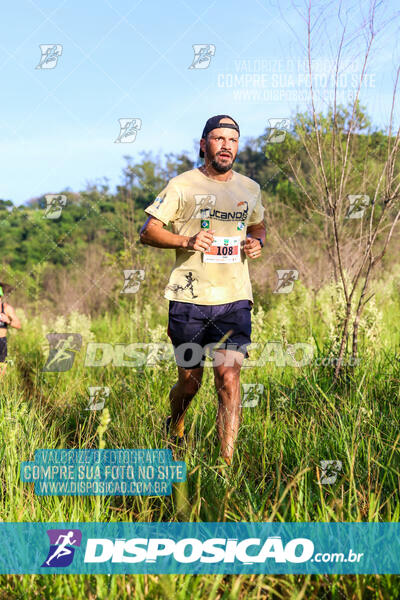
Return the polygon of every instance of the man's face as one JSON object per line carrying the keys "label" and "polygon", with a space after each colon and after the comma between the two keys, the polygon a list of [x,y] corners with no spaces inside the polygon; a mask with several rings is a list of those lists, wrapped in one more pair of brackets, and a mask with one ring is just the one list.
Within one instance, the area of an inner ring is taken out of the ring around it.
{"label": "man's face", "polygon": [[[238,149],[239,134],[235,129],[220,127],[209,132],[206,140],[202,139],[201,142],[201,147],[206,157],[216,171],[224,173],[231,169],[236,157]],[[225,122],[234,123],[228,120]]]}

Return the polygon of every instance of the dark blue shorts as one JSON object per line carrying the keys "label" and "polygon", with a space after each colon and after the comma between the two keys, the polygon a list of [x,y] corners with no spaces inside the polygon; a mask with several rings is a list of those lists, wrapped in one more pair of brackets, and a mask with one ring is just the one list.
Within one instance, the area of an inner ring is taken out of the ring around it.
{"label": "dark blue shorts", "polygon": [[204,365],[205,355],[204,347],[208,345],[212,346],[221,340],[224,335],[233,330],[220,347],[240,351],[248,358],[247,347],[251,342],[251,312],[252,306],[250,300],[240,300],[235,302],[216,305],[204,305],[170,300],[169,309],[168,334],[173,344],[177,365],[186,368],[196,368]]}
{"label": "dark blue shorts", "polygon": [[0,337],[0,362],[5,362],[7,355],[7,339],[6,337],[2,337],[1,339]]}

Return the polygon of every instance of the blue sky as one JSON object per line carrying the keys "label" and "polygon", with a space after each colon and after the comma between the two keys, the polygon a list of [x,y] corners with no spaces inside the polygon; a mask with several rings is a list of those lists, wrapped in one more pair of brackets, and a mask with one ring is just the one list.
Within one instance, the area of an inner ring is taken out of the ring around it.
{"label": "blue sky", "polygon": [[[305,3],[253,0],[228,2],[183,0],[168,2],[147,0],[45,1],[18,0],[3,5],[0,29],[0,64],[1,88],[0,137],[1,166],[0,197],[20,204],[37,195],[58,192],[68,187],[75,191],[83,190],[87,184],[108,177],[112,186],[120,182],[125,154],[137,159],[143,150],[161,154],[186,150],[194,159],[197,155],[197,144],[206,119],[213,114],[230,114],[240,123],[242,138],[262,135],[270,118],[288,118],[296,110],[307,110],[307,101],[302,96],[307,89],[304,69],[306,28],[296,6],[303,12]],[[383,128],[388,123],[395,63],[398,57],[398,18],[393,18],[396,4],[387,2],[378,19],[389,19],[387,27],[379,33],[367,71],[368,75],[361,97],[375,123]],[[328,88],[326,82],[339,33],[337,17],[330,3],[317,1],[314,14],[323,10],[323,18],[316,27],[313,54],[320,105],[325,107]],[[360,31],[345,51],[340,94],[345,101],[354,91],[354,84],[360,71],[365,41]],[[367,3],[344,2],[343,21],[347,20],[349,35],[357,33]],[[141,127],[132,143],[116,143],[120,118],[141,118]],[[40,44],[57,44],[63,47],[54,69],[36,69],[41,56]],[[190,68],[194,55],[193,44],[211,44],[215,51],[207,68]]]}

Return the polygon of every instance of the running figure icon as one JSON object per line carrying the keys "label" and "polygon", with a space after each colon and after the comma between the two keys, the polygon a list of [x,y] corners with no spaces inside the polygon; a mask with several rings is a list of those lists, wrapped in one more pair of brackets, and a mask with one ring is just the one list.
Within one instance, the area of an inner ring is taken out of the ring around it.
{"label": "running figure icon", "polygon": [[[57,548],[53,554],[48,558],[45,564],[49,566],[51,561],[56,557],[60,558],[63,556],[69,555],[73,553],[73,549],[67,548],[68,545],[72,545],[76,544],[79,540],[73,539],[74,534],[72,530],[65,535],[61,534],[58,538],[56,542]],[[60,542],[61,538],[64,541]]]}
{"label": "running figure icon", "polygon": [[168,285],[167,287],[175,292],[185,291],[183,290],[189,289],[193,298],[194,298],[198,297],[194,293],[193,283],[197,281],[197,278],[193,277],[193,274],[190,270],[189,273],[185,275],[186,280],[187,282],[185,286],[177,285],[179,284],[172,285]]}

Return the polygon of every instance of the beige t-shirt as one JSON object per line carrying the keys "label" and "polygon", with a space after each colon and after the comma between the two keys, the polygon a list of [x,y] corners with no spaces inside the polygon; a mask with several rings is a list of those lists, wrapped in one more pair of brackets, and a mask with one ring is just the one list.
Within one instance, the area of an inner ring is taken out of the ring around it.
{"label": "beige t-shirt", "polygon": [[171,222],[173,233],[192,237],[203,228],[214,230],[215,241],[210,253],[206,256],[202,252],[176,248],[176,261],[164,294],[166,299],[199,304],[216,305],[247,299],[253,302],[252,290],[249,276],[247,258],[243,250],[247,226],[263,222],[264,210],[261,201],[261,187],[253,180],[234,171],[230,181],[223,182],[210,178],[196,168],[171,179],[152,204],[144,210],[167,225]]}

